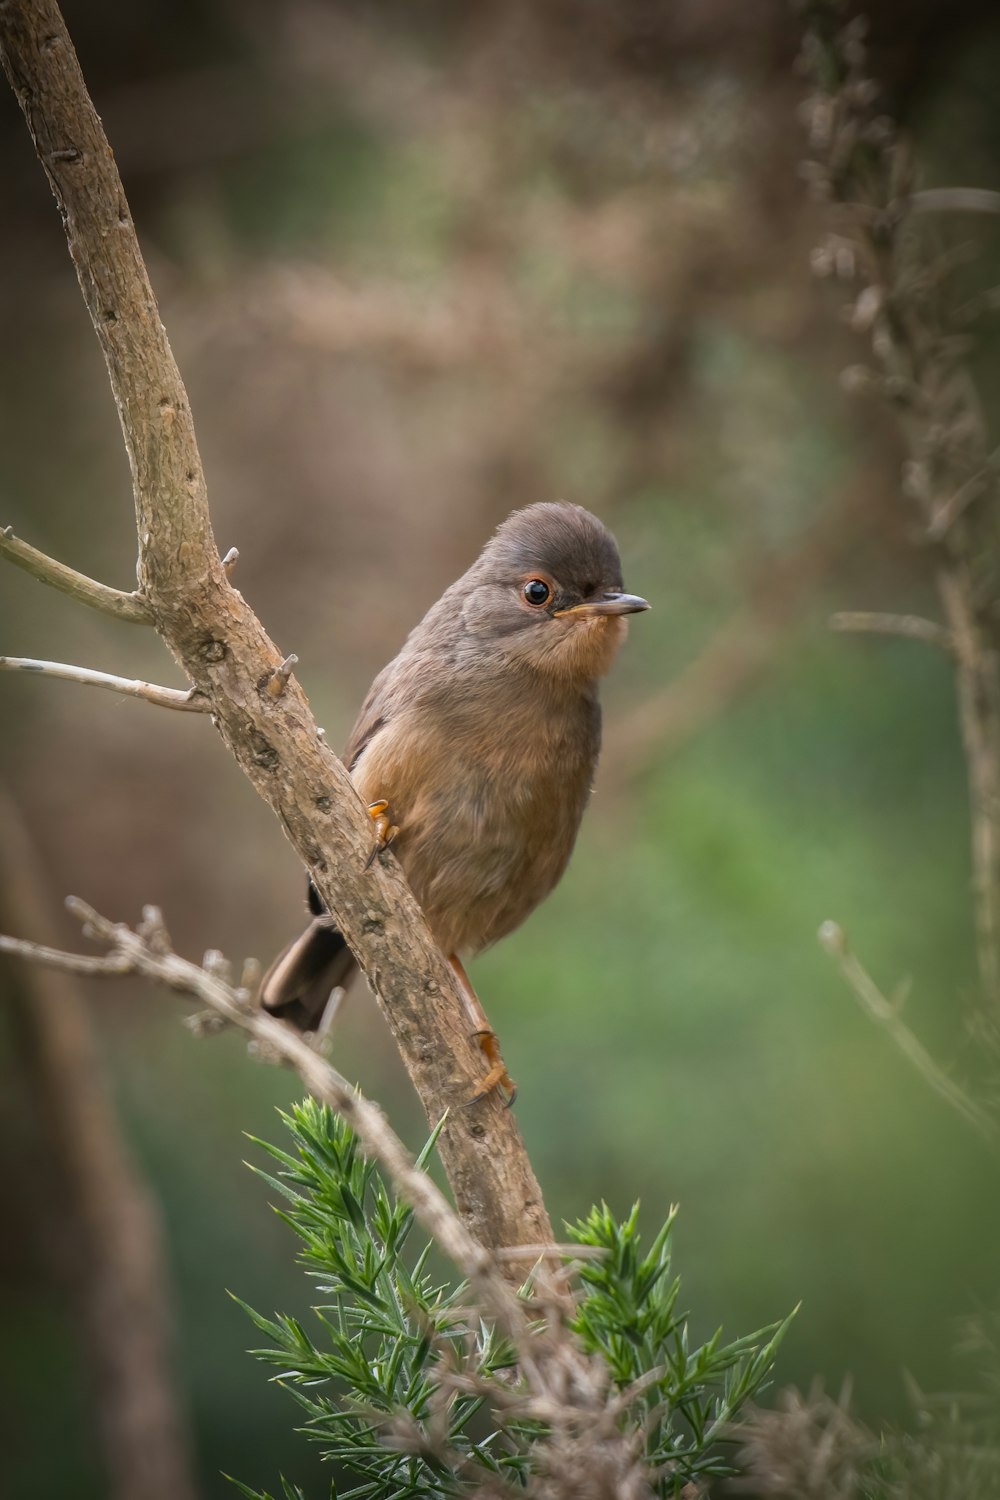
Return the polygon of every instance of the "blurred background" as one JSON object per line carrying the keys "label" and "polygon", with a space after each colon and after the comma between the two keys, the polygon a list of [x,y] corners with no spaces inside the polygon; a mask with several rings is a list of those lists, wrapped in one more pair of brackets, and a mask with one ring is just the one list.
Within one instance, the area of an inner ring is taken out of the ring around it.
{"label": "blurred background", "polygon": [[[1000,1204],[995,1163],[865,1018],[814,937],[820,921],[835,917],[886,991],[910,975],[909,1021],[946,1066],[972,1066],[966,1021],[975,993],[964,769],[947,657],[911,642],[832,635],[827,616],[843,607],[936,612],[929,556],[914,547],[896,485],[901,455],[889,414],[840,392],[839,369],[864,356],[808,262],[821,223],[801,187],[795,24],[779,0],[549,0],[407,0],[71,1],[64,11],[125,181],[160,306],[196,415],[220,549],[239,547],[237,585],[287,652],[334,747],[345,739],[370,679],[510,508],[542,499],[569,498],[602,515],[620,540],[627,586],[651,599],[605,692],[606,747],[597,790],[568,876],[526,927],[471,967],[521,1090],[517,1113],[554,1219],[574,1218],[603,1196],[623,1215],[637,1196],[650,1232],[679,1200],[676,1255],[695,1334],[746,1332],[803,1304],[778,1363],[781,1383],[853,1383],[858,1411],[874,1424],[906,1412],[905,1372],[930,1389],[955,1383],[956,1320],[996,1300]],[[236,1036],[197,1040],[182,1026],[183,1004],[128,981],[85,988],[83,1010],[53,999],[40,1030],[28,976],[7,964],[0,971],[0,1314],[4,1492],[21,1497],[107,1495],[81,1271],[82,1217],[124,1245],[114,1212],[74,1207],[64,1107],[83,1077],[114,1180],[140,1185],[141,1246],[158,1216],[164,1239],[162,1323],[172,1362],[178,1494],[232,1495],[223,1472],[272,1489],[283,1471],[317,1495],[328,1482],[287,1397],[244,1352],[256,1338],[228,1290],[261,1307],[308,1315],[310,1292],[266,1188],[245,1168],[249,1133],[281,1140],[275,1109],[300,1094],[294,1077],[251,1060]],[[178,951],[268,958],[299,926],[304,886],[297,860],[204,719],[10,674],[0,681],[0,770],[7,807],[1,928],[77,945],[61,899],[72,891],[118,920],[161,905]],[[50,197],[12,98],[0,93],[0,524],[96,578],[132,588],[135,544],[127,466],[109,390]],[[873,57],[932,183],[1000,188],[1000,15],[991,3],[877,0]],[[0,649],[180,684],[153,633],[103,620],[6,566],[0,573]],[[357,989],[336,1038],[337,1064],[377,1098],[413,1146],[425,1128],[373,1003]],[[989,410],[998,392],[1000,342],[986,324],[977,369]],[[984,284],[1000,270],[1000,228],[976,222]]]}

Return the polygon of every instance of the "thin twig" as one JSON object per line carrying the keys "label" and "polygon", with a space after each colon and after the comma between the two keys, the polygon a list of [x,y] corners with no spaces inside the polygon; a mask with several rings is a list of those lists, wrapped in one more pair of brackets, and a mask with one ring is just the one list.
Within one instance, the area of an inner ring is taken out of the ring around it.
{"label": "thin twig", "polygon": [[908,200],[908,207],[917,213],[960,212],[972,212],[1000,214],[1000,193],[989,189],[958,187],[940,187],[920,190],[911,194]]}
{"label": "thin twig", "polygon": [[527,1324],[515,1293],[497,1269],[490,1253],[474,1239],[431,1178],[417,1167],[378,1107],[368,1100],[291,1028],[248,1002],[246,992],[237,990],[215,973],[174,954],[157,908],[146,907],[139,931],[107,920],[81,899],[69,897],[65,905],[82,924],[85,934],[109,946],[109,953],[96,957],[73,954],[23,940],[0,936],[0,952],[60,969],[93,976],[136,973],[196,998],[271,1052],[291,1064],[314,1096],[328,1103],[352,1125],[366,1152],[383,1164],[397,1189],[465,1278],[474,1283],[490,1310],[510,1335],[524,1338]]}
{"label": "thin twig", "polygon": [[0,953],[38,963],[50,968],[85,977],[111,977],[135,972],[133,964],[122,955],[93,956],[74,954],[33,942],[0,934]]}
{"label": "thin twig", "polygon": [[0,529],[0,555],[42,582],[96,610],[123,622],[152,624],[152,615],[144,596],[138,591],[130,593],[117,590],[94,580],[42,552],[14,535],[10,526]]}
{"label": "thin twig", "polygon": [[[120,975],[126,968],[204,1002],[212,1013],[249,1034],[259,1050],[290,1062],[314,1096],[332,1106],[350,1125],[367,1155],[380,1163],[398,1193],[469,1284],[475,1295],[470,1317],[489,1317],[514,1346],[520,1380],[508,1403],[523,1419],[541,1421],[548,1430],[533,1450],[541,1474],[549,1473],[555,1482],[536,1492],[559,1500],[584,1493],[574,1475],[564,1473],[569,1456],[582,1471],[601,1466],[593,1494],[615,1494],[625,1500],[652,1500],[636,1432],[620,1420],[623,1412],[657,1376],[653,1371],[613,1397],[609,1392],[609,1372],[602,1358],[587,1354],[565,1326],[572,1301],[566,1279],[578,1268],[572,1264],[548,1275],[543,1267],[550,1254],[572,1253],[575,1263],[589,1254],[585,1247],[535,1244],[513,1247],[534,1259],[532,1299],[521,1298],[507,1279],[501,1263],[510,1263],[511,1247],[493,1253],[472,1235],[430,1176],[417,1166],[378,1108],[291,1028],[259,1009],[245,990],[236,989],[221,975],[229,969],[220,953],[206,955],[207,968],[185,961],[173,952],[159,910],[147,906],[137,930],[109,921],[80,899],[70,897],[65,905],[82,922],[85,935],[106,945],[109,951],[86,971]],[[64,967],[79,957],[27,942],[3,940],[4,950],[37,963]],[[490,1388],[492,1399],[503,1401],[504,1387]]]}
{"label": "thin twig", "polygon": [[280,697],[285,690],[299,659],[294,652],[287,656],[268,678],[266,688],[267,693],[272,697]]}
{"label": "thin twig", "polygon": [[[571,1302],[565,1276],[545,1280],[545,1317],[538,1317],[538,1306],[519,1297],[505,1275],[500,1260],[471,1234],[431,1177],[416,1165],[380,1110],[290,1027],[259,1009],[245,991],[234,989],[219,973],[226,966],[220,954],[210,955],[210,968],[200,967],[175,955],[158,909],[147,906],[137,930],[109,921],[80,899],[69,897],[65,905],[82,922],[85,935],[109,946],[107,954],[93,961],[99,968],[75,969],[79,957],[27,942],[2,939],[0,948],[30,961],[81,972],[119,975],[127,969],[202,1001],[212,1012],[247,1033],[261,1051],[292,1064],[313,1096],[329,1104],[350,1124],[366,1154],[382,1165],[399,1197],[404,1200],[475,1293],[474,1317],[488,1316],[514,1345],[523,1388],[517,1397],[525,1415],[543,1420],[552,1432],[537,1448],[542,1462],[549,1446],[557,1473],[560,1438],[589,1433],[595,1455],[630,1482],[612,1493],[651,1500],[633,1437],[617,1421],[619,1405],[608,1400],[608,1373],[603,1361],[585,1353],[564,1325]],[[553,1250],[547,1243],[521,1247],[539,1262]],[[579,1492],[565,1487],[547,1491],[557,1500]],[[582,1246],[563,1247],[579,1257]]]}
{"label": "thin twig", "polygon": [[968,771],[972,849],[972,883],[981,975],[986,996],[1000,1005],[1000,652],[995,633],[974,606],[973,565],[957,563],[940,571],[938,586],[950,625],[954,651],[960,726]]}
{"label": "thin twig", "polygon": [[507,1246],[499,1248],[495,1253],[497,1260],[508,1261],[540,1260],[565,1257],[580,1260],[598,1260],[607,1253],[600,1247],[567,1242],[547,1244],[541,1243],[518,1246]]}
{"label": "thin twig", "polygon": [[210,712],[211,705],[196,689],[180,690],[136,680],[122,678],[95,670],[68,664],[25,658],[0,656],[0,670],[22,671],[47,677],[71,681],[108,690],[175,710],[200,713]]}
{"label": "thin twig", "polygon": [[821,946],[832,957],[866,1013],[880,1025],[930,1086],[994,1148],[1000,1143],[1000,1127],[995,1119],[977,1103],[939,1066],[902,1019],[899,1008],[884,995],[851,949],[843,929],[834,921],[826,921],[820,927],[818,935]]}
{"label": "thin twig", "polygon": [[937,506],[927,525],[927,539],[932,542],[942,542],[968,508],[985,495],[996,482],[995,460],[990,465],[972,474],[950,495]]}
{"label": "thin twig", "polygon": [[867,633],[898,636],[923,642],[950,651],[953,645],[950,632],[938,623],[920,616],[864,611],[843,611],[834,613],[828,622],[832,630],[847,633]]}

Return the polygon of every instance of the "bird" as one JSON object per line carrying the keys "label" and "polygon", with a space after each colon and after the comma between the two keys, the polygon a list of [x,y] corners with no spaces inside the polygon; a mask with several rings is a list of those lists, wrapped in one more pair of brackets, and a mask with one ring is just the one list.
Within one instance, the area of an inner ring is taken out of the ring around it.
{"label": "bird", "polygon": [[[491,1027],[461,962],[514,931],[553,889],[567,867],[592,787],[602,737],[598,681],[609,669],[627,633],[627,616],[650,608],[645,599],[625,592],[618,546],[604,523],[580,505],[542,501],[514,511],[501,523],[467,571],[445,591],[410,634],[398,655],[374,678],[342,757],[373,824],[374,841],[367,865],[391,847],[442,951],[457,974],[488,1069],[475,1100],[499,1087],[512,1103],[515,1091]],[[306,891],[311,920],[303,933],[278,954],[260,982],[262,1008],[303,1031],[317,1030],[333,989],[348,985],[357,963],[310,880]]]}

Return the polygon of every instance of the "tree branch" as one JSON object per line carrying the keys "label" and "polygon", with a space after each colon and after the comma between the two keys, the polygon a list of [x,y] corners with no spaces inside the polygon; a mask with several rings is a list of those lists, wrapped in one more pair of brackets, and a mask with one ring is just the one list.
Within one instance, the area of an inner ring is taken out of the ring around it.
{"label": "tree branch", "polygon": [[206,698],[198,695],[197,689],[181,690],[152,684],[139,680],[125,679],[96,670],[73,665],[26,658],[0,656],[0,670],[20,671],[106,689],[124,695],[142,699],[156,705],[177,710],[201,713],[210,712],[211,706]]}
{"label": "tree branch", "polygon": [[206,698],[221,736],[256,789],[274,811],[365,972],[431,1122],[448,1115],[438,1147],[460,1210],[476,1237],[489,1246],[552,1241],[552,1229],[512,1113],[492,1096],[470,1110],[462,1106],[477,1090],[482,1058],[470,1035],[460,988],[391,854],[365,872],[371,825],[345,769],[319,737],[307,701],[295,677],[276,698],[265,689],[285,659],[226,576],[212,533],[205,486],[188,400],[158,313],[113,158],[55,0],[8,0],[0,6],[0,53],[60,209],[81,289],[106,361],[132,471],[139,544],[139,578],[154,624],[198,692]]}
{"label": "tree branch", "polygon": [[[587,1355],[566,1329],[567,1277],[588,1251],[576,1246],[556,1247],[551,1240],[487,1250],[469,1231],[430,1176],[416,1165],[380,1110],[297,1033],[258,1008],[247,989],[234,989],[222,975],[228,965],[215,953],[210,968],[189,963],[173,952],[158,909],[147,907],[137,930],[108,921],[79,899],[68,898],[66,905],[83,924],[85,934],[108,946],[108,953],[95,961],[110,975],[130,971],[197,998],[214,1013],[251,1036],[260,1050],[292,1064],[315,1097],[329,1104],[349,1122],[367,1156],[381,1163],[396,1190],[470,1286],[475,1317],[486,1314],[513,1343],[528,1399],[517,1395],[524,1414],[545,1421],[552,1431],[538,1446],[553,1449],[553,1500],[568,1500],[579,1493],[575,1480],[563,1484],[558,1459],[561,1441],[570,1433],[578,1443],[585,1433],[602,1454],[600,1462],[631,1482],[614,1487],[614,1494],[650,1500],[652,1493],[642,1477],[640,1456],[633,1435],[617,1421],[618,1403],[609,1399],[607,1370],[602,1359]],[[79,957],[18,940],[9,951],[37,963],[62,965]],[[534,1261],[532,1299],[517,1295],[507,1276],[521,1286],[525,1260]],[[548,1266],[552,1255],[571,1257],[567,1268]]]}
{"label": "tree branch", "polygon": [[1000,1006],[1000,653],[993,625],[976,606],[975,568],[958,559],[939,571],[938,586],[950,630],[955,660],[959,719],[968,772],[972,845],[972,884],[981,977],[986,996]]}
{"label": "tree branch", "polygon": [[98,611],[124,622],[152,624],[152,616],[141,592],[125,593],[98,582],[54,559],[15,536],[10,526],[0,529],[0,555],[40,581]]}
{"label": "tree branch", "polygon": [[919,190],[911,194],[906,206],[915,213],[960,212],[975,212],[1000,214],[1000,193],[989,189],[962,187],[941,187]]}
{"label": "tree branch", "polygon": [[954,647],[949,631],[936,622],[918,616],[866,611],[842,611],[831,615],[829,623],[832,630],[844,633],[866,633],[898,636],[924,642],[948,651]]}
{"label": "tree branch", "polygon": [[73,954],[32,941],[0,934],[0,953],[67,973],[85,977],[110,977],[134,972],[134,965],[121,954],[114,957]]}
{"label": "tree branch", "polygon": [[79,955],[0,934],[0,951],[42,965],[99,978],[136,974],[195,998],[228,1023],[247,1033],[267,1053],[293,1065],[313,1096],[328,1103],[349,1121],[367,1154],[382,1163],[400,1194],[414,1209],[426,1229],[459,1270],[476,1288],[484,1303],[509,1334],[523,1336],[527,1324],[516,1294],[495,1268],[494,1256],[473,1238],[430,1177],[416,1166],[378,1107],[356,1089],[296,1031],[261,1010],[250,992],[232,987],[223,976],[225,964],[216,953],[211,968],[201,967],[174,954],[158,908],[146,906],[138,930],[110,921],[77,897],[67,897],[66,906],[81,923],[85,935],[107,946],[109,951],[99,956]]}
{"label": "tree branch", "polygon": [[834,921],[825,921],[817,933],[821,946],[834,960],[866,1013],[883,1028],[903,1054],[935,1091],[994,1148],[1000,1143],[1000,1127],[994,1119],[942,1070],[902,1019],[899,1008],[884,995],[850,948],[844,930]]}

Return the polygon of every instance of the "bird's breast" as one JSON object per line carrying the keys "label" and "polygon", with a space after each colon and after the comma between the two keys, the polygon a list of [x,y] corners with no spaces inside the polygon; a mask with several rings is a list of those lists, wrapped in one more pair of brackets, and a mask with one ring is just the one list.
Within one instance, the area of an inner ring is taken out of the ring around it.
{"label": "bird's breast", "polygon": [[399,832],[395,848],[408,879],[445,952],[475,952],[515,928],[557,883],[569,858],[590,791],[599,747],[600,719],[596,700],[583,698],[555,703],[506,699],[500,694],[452,692],[439,702],[415,702],[392,719],[369,743],[351,774],[364,801],[387,798]]}

